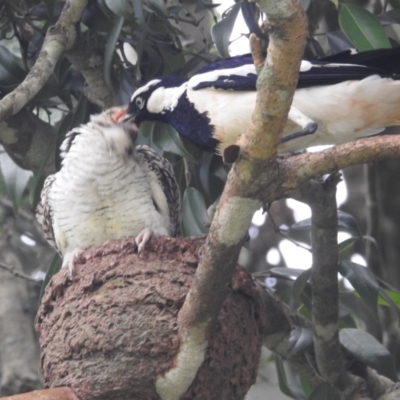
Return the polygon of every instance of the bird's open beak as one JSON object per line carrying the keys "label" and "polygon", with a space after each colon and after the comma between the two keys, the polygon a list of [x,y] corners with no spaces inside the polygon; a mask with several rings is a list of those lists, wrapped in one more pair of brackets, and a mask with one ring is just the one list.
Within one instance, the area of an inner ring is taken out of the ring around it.
{"label": "bird's open beak", "polygon": [[116,122],[124,122],[122,121],[124,120],[121,121],[125,115],[126,118],[127,112],[127,108],[123,108],[116,111],[112,114],[112,119]]}
{"label": "bird's open beak", "polygon": [[112,119],[117,123],[123,126],[124,129],[129,133],[133,140],[135,138],[139,130],[138,126],[135,122],[134,120],[134,116],[127,114],[127,109],[128,108],[124,107],[123,108],[119,108],[114,111],[111,116]]}

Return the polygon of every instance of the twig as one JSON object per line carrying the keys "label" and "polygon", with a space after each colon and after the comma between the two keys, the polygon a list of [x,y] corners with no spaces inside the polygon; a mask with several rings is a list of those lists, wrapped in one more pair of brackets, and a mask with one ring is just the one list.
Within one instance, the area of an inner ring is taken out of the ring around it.
{"label": "twig", "polygon": [[272,215],[269,211],[265,211],[267,212],[273,226],[274,231],[278,234],[285,239],[289,241],[298,247],[308,251],[309,252],[311,252],[311,249],[308,247],[299,243],[284,233],[277,225]]}
{"label": "twig", "polygon": [[87,4],[88,0],[67,0],[60,17],[56,24],[50,27],[47,32],[42,48],[34,65],[27,75],[23,82],[14,90],[3,98],[0,102],[0,121],[18,113],[43,87],[54,70],[56,64],[63,52],[71,47],[75,40],[76,34],[75,24],[80,20],[83,11]]}
{"label": "twig", "polygon": [[40,280],[35,279],[23,273],[16,270],[15,267],[6,265],[2,263],[0,263],[0,268],[7,271],[16,277],[21,278],[30,282],[36,284],[40,286],[42,285],[42,281]]}

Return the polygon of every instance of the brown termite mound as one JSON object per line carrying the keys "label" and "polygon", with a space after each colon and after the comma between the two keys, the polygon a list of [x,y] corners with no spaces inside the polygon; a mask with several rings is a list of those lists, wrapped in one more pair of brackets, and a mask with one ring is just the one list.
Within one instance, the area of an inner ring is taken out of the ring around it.
{"label": "brown termite mound", "polygon": [[[157,392],[155,382],[176,365],[176,357],[180,349],[179,327],[177,317],[193,278],[199,258],[198,253],[202,243],[191,239],[158,237],[152,239],[140,257],[133,239],[113,241],[85,251],[76,265],[73,281],[68,280],[64,269],[54,276],[46,289],[37,318],[37,329],[40,336],[42,369],[46,387],[70,386],[82,400],[92,399],[143,400],[162,399]],[[241,267],[237,266],[231,282],[231,291],[225,301],[217,323],[207,334],[207,348],[205,358],[192,384],[181,398],[194,400],[199,399],[243,399],[251,385],[255,382],[265,323],[262,303],[257,288],[249,274]]]}

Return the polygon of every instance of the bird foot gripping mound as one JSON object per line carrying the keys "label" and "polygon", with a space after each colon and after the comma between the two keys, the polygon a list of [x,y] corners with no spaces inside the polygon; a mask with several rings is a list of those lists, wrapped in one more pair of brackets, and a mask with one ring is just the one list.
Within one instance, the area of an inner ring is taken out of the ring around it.
{"label": "bird foot gripping mound", "polygon": [[[36,327],[39,333],[41,349],[41,364],[46,387],[70,386],[81,400],[162,400],[157,390],[158,383],[170,370],[176,368],[176,361],[181,345],[178,314],[191,284],[199,259],[198,253],[202,243],[197,240],[185,238],[153,237],[139,257],[134,238],[114,241],[86,250],[77,265],[74,282],[68,281],[62,273],[55,275],[47,286],[38,315]],[[250,275],[244,268],[237,266],[230,284],[231,291],[225,301],[216,323],[207,334],[207,345],[204,351],[204,361],[193,378],[191,386],[179,398],[189,400],[242,400],[256,378],[264,330],[266,326],[262,301],[257,288]]]}
{"label": "bird foot gripping mound", "polygon": [[109,240],[125,237],[137,237],[138,252],[142,251],[152,235],[176,236],[179,232],[180,206],[180,193],[174,177],[172,166],[148,146],[134,146],[138,130],[135,124],[129,121],[121,122],[126,110],[122,108],[112,108],[98,115],[92,116],[90,122],[75,129],[68,133],[61,147],[62,166],[59,172],[48,177],[42,190],[41,201],[37,209],[37,217],[43,228],[46,239],[54,245],[63,258],[63,267],[68,266],[70,277],[74,273],[76,261],[82,250]]}

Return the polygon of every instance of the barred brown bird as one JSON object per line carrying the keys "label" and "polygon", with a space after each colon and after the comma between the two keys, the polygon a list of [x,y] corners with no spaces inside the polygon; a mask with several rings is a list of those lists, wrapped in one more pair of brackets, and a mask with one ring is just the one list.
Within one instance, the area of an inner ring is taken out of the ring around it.
{"label": "barred brown bird", "polygon": [[179,232],[180,212],[181,204],[180,195],[171,164],[148,146],[133,146],[138,132],[136,125],[128,122],[122,123],[118,121],[126,110],[119,108],[112,108],[100,114],[92,116],[90,122],[75,129],[68,133],[61,147],[62,166],[59,172],[48,177],[43,187],[40,203],[37,208],[37,219],[41,223],[46,239],[53,244],[63,257],[63,266],[68,265],[70,276],[73,272],[74,262],[82,250],[109,240],[125,237],[135,237],[139,253],[152,235],[159,236],[163,235],[176,236]]}

